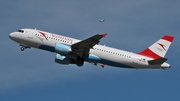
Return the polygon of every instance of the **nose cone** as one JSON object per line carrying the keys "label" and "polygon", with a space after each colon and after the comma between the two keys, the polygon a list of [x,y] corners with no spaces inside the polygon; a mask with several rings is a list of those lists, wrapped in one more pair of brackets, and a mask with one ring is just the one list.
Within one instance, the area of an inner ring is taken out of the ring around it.
{"label": "nose cone", "polygon": [[14,40],[16,36],[15,33],[10,33],[9,35],[10,39]]}
{"label": "nose cone", "polygon": [[14,35],[12,34],[14,33],[10,33],[9,36],[11,39],[12,39]]}

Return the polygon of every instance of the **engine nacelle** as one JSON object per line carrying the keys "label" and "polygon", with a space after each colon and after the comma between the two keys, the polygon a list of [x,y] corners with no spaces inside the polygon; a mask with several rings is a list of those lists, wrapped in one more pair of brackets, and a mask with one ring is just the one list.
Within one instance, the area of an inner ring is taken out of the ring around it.
{"label": "engine nacelle", "polygon": [[55,62],[61,64],[67,65],[70,64],[71,61],[70,60],[68,57],[60,55],[61,54],[56,54],[55,58]]}
{"label": "engine nacelle", "polygon": [[55,48],[55,52],[60,54],[63,55],[69,55],[67,54],[71,51],[71,47],[67,45],[56,43]]}

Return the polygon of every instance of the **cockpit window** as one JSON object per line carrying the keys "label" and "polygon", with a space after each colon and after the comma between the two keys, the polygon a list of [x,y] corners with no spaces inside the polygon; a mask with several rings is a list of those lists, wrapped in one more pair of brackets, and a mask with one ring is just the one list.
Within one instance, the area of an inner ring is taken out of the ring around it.
{"label": "cockpit window", "polygon": [[24,30],[18,30],[18,32],[24,33]]}

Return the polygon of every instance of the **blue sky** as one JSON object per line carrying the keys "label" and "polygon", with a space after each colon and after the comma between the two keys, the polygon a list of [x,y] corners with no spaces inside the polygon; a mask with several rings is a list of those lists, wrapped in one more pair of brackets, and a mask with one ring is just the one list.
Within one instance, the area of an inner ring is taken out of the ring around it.
{"label": "blue sky", "polygon": [[[61,101],[83,101],[81,100],[89,101],[95,100],[112,101],[126,100],[147,101],[175,101],[180,100],[180,78],[179,80],[180,74],[179,60],[180,54],[179,41],[180,33],[180,11],[179,0],[175,0],[171,1],[167,0],[103,0],[92,0],[88,1],[80,0],[52,0],[48,2],[39,0],[16,0],[12,1],[8,0],[0,0],[0,34],[1,32],[0,43],[1,48],[0,57],[0,101],[37,101],[41,100],[46,101]],[[9,39],[8,34],[22,28],[34,28],[79,39],[83,39],[98,33],[108,33],[107,37],[101,40],[101,44],[117,48],[134,52],[139,52],[149,46],[163,36],[167,34],[175,36],[175,39],[166,56],[170,59],[167,62],[171,64],[171,68],[166,70],[159,69],[153,70],[141,70],[118,68],[107,66],[103,69],[87,63],[81,68],[79,68],[75,65],[70,65],[66,66],[54,63],[55,54],[48,52],[32,48],[21,52],[18,44]],[[98,19],[105,19],[107,21],[99,24]]]}

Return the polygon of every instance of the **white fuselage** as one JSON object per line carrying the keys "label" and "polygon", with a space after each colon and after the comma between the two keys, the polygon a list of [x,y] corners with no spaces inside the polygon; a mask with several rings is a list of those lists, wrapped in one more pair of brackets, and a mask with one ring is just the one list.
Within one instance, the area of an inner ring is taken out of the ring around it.
{"label": "white fuselage", "polygon": [[[92,48],[94,49],[90,49],[89,56],[85,61],[92,63],[99,63],[108,65],[112,66],[130,68],[168,68],[171,66],[167,63],[164,63],[160,65],[150,65],[148,64],[148,60],[152,60],[152,58],[144,56],[134,53],[121,50],[105,46],[101,45],[96,45]],[[39,30],[33,29],[23,29],[24,32],[23,33],[19,32],[14,32],[10,34],[10,38],[15,41],[19,43],[20,45],[37,48],[45,50],[54,52],[54,48],[56,43],[59,43],[64,44],[70,46],[73,44],[78,42],[81,41],[73,38],[68,37],[55,34]]]}

